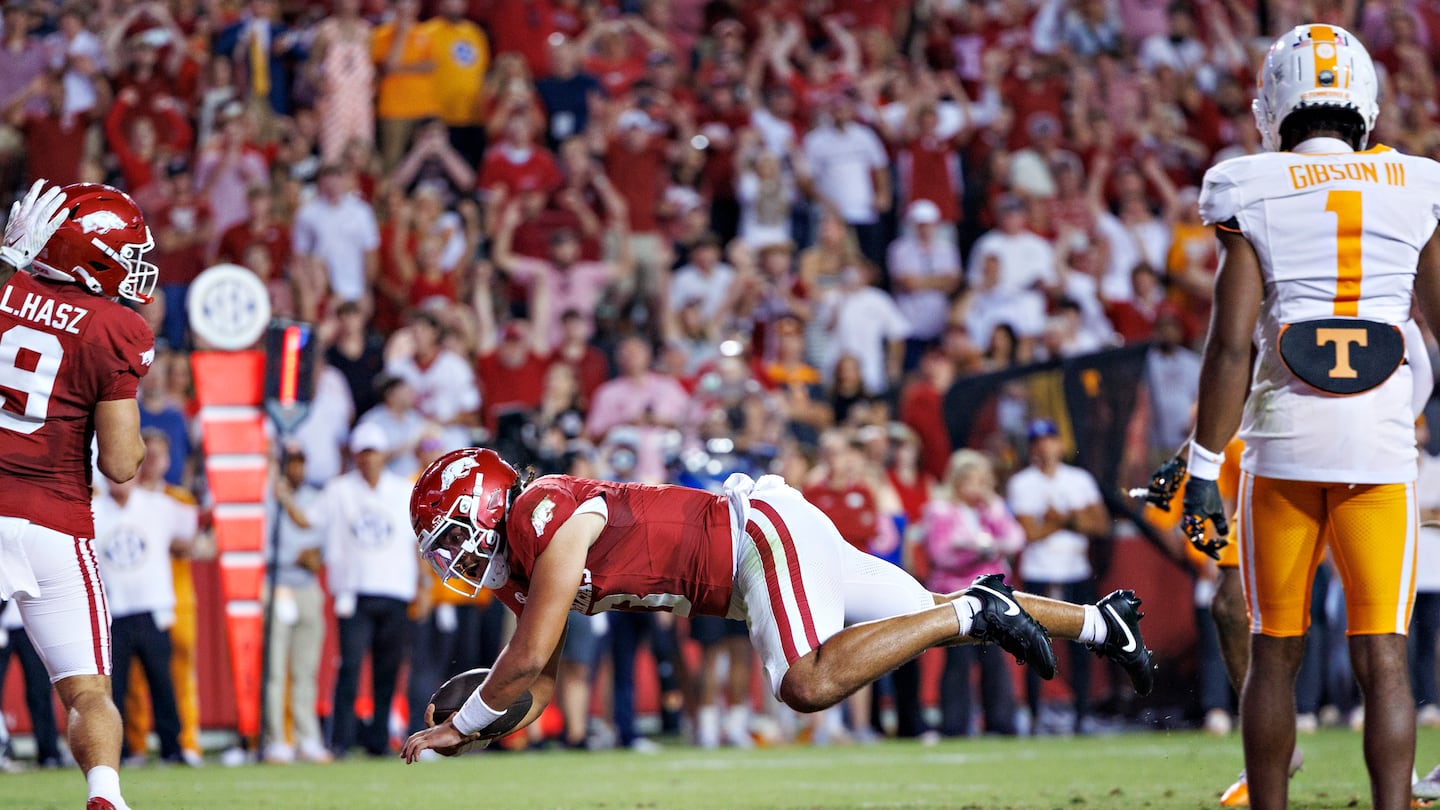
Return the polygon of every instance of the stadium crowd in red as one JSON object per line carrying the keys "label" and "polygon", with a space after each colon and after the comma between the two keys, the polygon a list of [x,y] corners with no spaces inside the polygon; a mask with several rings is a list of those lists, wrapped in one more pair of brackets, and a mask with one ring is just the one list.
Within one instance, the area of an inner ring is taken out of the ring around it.
{"label": "stadium crowd in red", "polygon": [[[940,406],[946,390],[969,375],[1156,340],[1127,469],[1132,479],[1185,439],[1214,263],[1213,237],[1194,210],[1201,175],[1215,161],[1260,149],[1249,109],[1254,67],[1273,35],[1303,20],[1343,23],[1365,40],[1384,74],[1377,142],[1435,157],[1440,8],[1436,3],[1274,0],[1010,0],[905,4],[874,0],[331,0],[172,0],[168,2],[7,0],[0,37],[0,187],[6,196],[34,180],[111,182],[135,196],[154,231],[163,298],[142,310],[164,347],[141,391],[146,424],[170,434],[172,484],[197,487],[184,303],[189,282],[213,263],[239,263],[265,280],[275,313],[317,322],[327,347],[314,415],[298,437],[308,482],[322,485],[346,467],[349,426],[359,419],[383,427],[394,473],[414,476],[421,459],[454,446],[485,442],[540,471],[716,486],[729,471],[778,470],[823,502],[849,541],[929,571],[926,532],[955,529],[925,504],[962,499]],[[1040,386],[1014,385],[967,443],[987,451],[1001,482],[1025,465],[1027,439],[1047,438]]]}

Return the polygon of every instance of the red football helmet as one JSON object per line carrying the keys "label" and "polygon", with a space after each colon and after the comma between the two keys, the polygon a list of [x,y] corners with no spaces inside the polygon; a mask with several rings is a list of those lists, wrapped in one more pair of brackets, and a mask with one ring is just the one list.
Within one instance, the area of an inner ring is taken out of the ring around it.
{"label": "red football helmet", "polygon": [[65,207],[71,214],[37,255],[34,264],[40,275],[81,283],[94,294],[146,303],[150,302],[158,277],[158,267],[142,259],[143,255],[154,247],[154,240],[139,208],[129,195],[112,187],[99,184],[79,183],[65,186]]}
{"label": "red football helmet", "polygon": [[413,488],[409,511],[421,554],[447,587],[465,596],[474,597],[483,588],[498,588],[509,579],[502,525],[509,507],[513,486],[519,479],[518,472],[491,449],[468,448],[450,452],[436,460],[421,473]]}

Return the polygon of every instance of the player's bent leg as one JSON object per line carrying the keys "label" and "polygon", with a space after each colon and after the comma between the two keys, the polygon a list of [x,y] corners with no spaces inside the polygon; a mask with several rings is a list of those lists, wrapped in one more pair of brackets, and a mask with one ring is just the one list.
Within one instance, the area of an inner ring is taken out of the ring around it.
{"label": "player's bent leg", "polygon": [[1409,807],[1415,750],[1415,708],[1409,681],[1406,637],[1394,634],[1378,635],[1352,635],[1349,640],[1350,655],[1356,678],[1361,688],[1365,708],[1364,753],[1371,783],[1373,807],[1383,810]]}
{"label": "player's bent leg", "polygon": [[[1031,664],[1046,679],[1054,676],[1055,662],[1047,628],[1014,601],[1015,593],[999,574],[978,577],[972,586],[962,591],[951,606],[958,614],[960,635],[974,641],[995,643],[1015,657],[1018,662]],[[883,619],[927,609],[939,601],[911,575],[892,563],[845,545],[840,550],[845,621],[847,625]],[[1074,609],[1064,603],[1050,603]]]}
{"label": "player's bent leg", "polygon": [[[746,618],[752,642],[764,665],[774,694],[797,711],[812,712],[829,707],[932,646],[956,640],[971,629],[961,625],[961,612],[949,604],[936,606],[929,593],[903,571],[853,551],[843,540],[827,517],[793,490],[786,488],[754,498],[744,537],[737,548],[734,618]],[[1011,601],[1015,613],[1007,622],[1034,622]],[[981,605],[977,599],[967,602],[967,620]],[[886,600],[874,600],[871,587],[889,595]],[[847,622],[862,622],[842,630]],[[878,621],[861,621],[873,615]]]}
{"label": "player's bent leg", "polygon": [[1216,590],[1211,603],[1211,615],[1217,630],[1221,657],[1231,684],[1237,695],[1242,690],[1250,657],[1250,629],[1240,573],[1237,567],[1219,567],[1216,581]]}
{"label": "player's bent leg", "polygon": [[791,662],[780,680],[777,696],[788,706],[800,712],[816,712],[835,705],[849,695],[923,652],[958,635],[958,623],[955,611],[946,605],[919,612],[850,626],[832,635],[817,647]]}

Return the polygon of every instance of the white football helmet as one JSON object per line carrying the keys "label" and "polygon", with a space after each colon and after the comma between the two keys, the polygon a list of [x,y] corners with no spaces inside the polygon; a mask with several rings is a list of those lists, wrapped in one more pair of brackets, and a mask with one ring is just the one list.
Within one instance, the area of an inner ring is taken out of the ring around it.
{"label": "white football helmet", "polygon": [[1356,111],[1363,120],[1366,141],[1374,127],[1378,113],[1378,83],[1372,59],[1360,41],[1342,27],[1320,24],[1302,24],[1278,38],[1270,48],[1258,73],[1258,90],[1252,109],[1265,149],[1279,151],[1281,125],[1292,112],[1306,107],[1329,106]]}

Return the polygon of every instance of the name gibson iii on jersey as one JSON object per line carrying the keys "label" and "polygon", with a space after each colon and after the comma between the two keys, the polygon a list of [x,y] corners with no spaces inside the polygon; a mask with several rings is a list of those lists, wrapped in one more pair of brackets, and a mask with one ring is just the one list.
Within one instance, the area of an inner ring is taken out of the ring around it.
{"label": "name gibson iii on jersey", "polygon": [[52,298],[32,292],[27,293],[24,302],[19,304],[18,308],[10,301],[14,288],[7,287],[0,298],[0,311],[47,326],[58,331],[79,335],[78,324],[89,314],[90,310],[65,303],[58,303]]}

